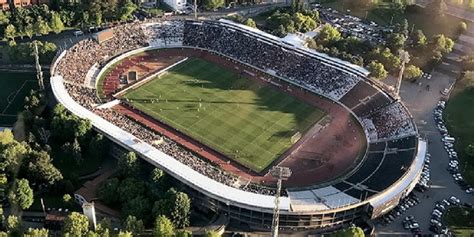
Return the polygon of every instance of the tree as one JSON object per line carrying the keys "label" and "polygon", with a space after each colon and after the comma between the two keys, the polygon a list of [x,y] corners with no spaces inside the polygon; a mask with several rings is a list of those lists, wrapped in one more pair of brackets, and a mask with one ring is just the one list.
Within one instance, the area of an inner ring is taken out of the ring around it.
{"label": "tree", "polygon": [[72,213],[68,215],[64,222],[64,232],[67,233],[72,236],[84,236],[88,233],[89,229],[89,222],[87,217],[77,212],[72,212]]}
{"label": "tree", "polygon": [[0,11],[0,25],[5,25],[9,23],[9,12],[5,12],[1,10]]}
{"label": "tree", "polygon": [[281,37],[285,36],[288,33],[292,33],[296,31],[295,24],[293,20],[291,15],[287,13],[281,12],[277,9],[271,16],[266,19],[265,26],[268,29],[274,34]]}
{"label": "tree", "polygon": [[206,232],[205,237],[219,237],[222,235],[217,232],[212,230],[211,230],[207,231]]}
{"label": "tree", "polygon": [[317,42],[324,45],[338,41],[341,39],[341,35],[339,31],[335,28],[329,24],[325,24],[322,28],[319,33],[316,37]]}
{"label": "tree", "polygon": [[17,31],[14,25],[10,24],[5,28],[4,34],[5,38],[9,39],[13,41],[14,41],[14,39],[17,35]]}
{"label": "tree", "polygon": [[433,52],[439,52],[443,55],[451,52],[454,45],[454,44],[453,40],[443,34],[437,34],[439,35],[435,35],[431,38],[431,42],[430,42]]}
{"label": "tree", "polygon": [[63,202],[67,204],[70,202],[71,202],[72,198],[71,195],[67,194],[64,194],[63,197]]}
{"label": "tree", "polygon": [[244,23],[245,25],[253,28],[257,28],[256,25],[255,21],[251,18],[248,18]]}
{"label": "tree", "polygon": [[9,129],[5,129],[2,131],[0,131],[0,146],[6,145],[12,143],[14,140],[14,136],[11,130]]}
{"label": "tree", "polygon": [[98,191],[101,198],[105,203],[110,204],[117,202],[119,198],[118,192],[120,184],[120,182],[117,178],[113,178],[105,181],[99,186],[99,190]]}
{"label": "tree", "polygon": [[174,200],[173,210],[171,212],[171,218],[175,227],[179,228],[184,228],[188,226],[189,226],[189,219],[191,211],[191,201],[187,194],[182,192],[178,192],[175,197]]}
{"label": "tree", "polygon": [[117,236],[118,237],[133,237],[133,234],[130,232],[126,232],[120,231]]}
{"label": "tree", "polygon": [[147,214],[149,213],[151,208],[151,204],[148,198],[147,198],[142,195],[137,195],[139,196],[136,196],[131,199],[125,201],[125,204],[122,205],[122,213],[126,216],[135,216],[138,218],[142,219],[147,218]]}
{"label": "tree", "polygon": [[90,140],[88,148],[88,155],[89,155],[88,159],[92,160],[101,159],[105,154],[107,150],[107,144],[102,134],[98,133]]}
{"label": "tree", "polygon": [[474,144],[470,144],[465,148],[465,152],[468,156],[473,157],[474,157]]}
{"label": "tree", "polygon": [[317,24],[315,20],[314,20],[309,16],[307,16],[299,12],[298,12],[294,14],[293,20],[295,23],[295,27],[296,31],[302,32],[304,33],[312,30],[316,28]]}
{"label": "tree", "polygon": [[415,30],[417,31],[413,32],[412,37],[413,46],[418,47],[423,47],[427,45],[427,38],[423,32],[422,30]]}
{"label": "tree", "polygon": [[49,230],[44,228],[38,229],[30,228],[22,235],[25,237],[48,237],[49,235]]}
{"label": "tree", "polygon": [[133,178],[125,178],[121,183],[118,189],[119,199],[122,203],[126,202],[140,195],[144,195],[145,187],[145,183],[141,180]]}
{"label": "tree", "polygon": [[58,14],[60,13],[52,12],[51,17],[50,25],[49,25],[52,31],[57,34],[63,31],[64,29],[65,28],[60,15]]}
{"label": "tree", "polygon": [[119,19],[123,21],[129,19],[132,15],[132,14],[137,8],[137,6],[130,0],[124,0],[119,10]]}
{"label": "tree", "polygon": [[360,227],[353,226],[348,228],[336,232],[336,233],[331,236],[335,237],[365,237],[365,235],[363,231]]}
{"label": "tree", "polygon": [[6,229],[9,233],[9,236],[20,236],[21,227],[21,223],[20,219],[16,216],[12,215],[9,215],[7,218]]}
{"label": "tree", "polygon": [[36,34],[45,35],[50,34],[48,33],[52,30],[51,29],[47,23],[40,17],[39,17],[35,23],[34,26],[34,30]]}
{"label": "tree", "polygon": [[128,216],[125,222],[125,230],[128,232],[132,233],[132,234],[137,236],[141,234],[139,233],[142,233],[144,229],[144,225],[142,220],[138,220],[135,216]]}
{"label": "tree", "polygon": [[42,181],[48,184],[52,185],[59,181],[63,179],[61,172],[52,164],[52,160],[49,155],[46,151],[33,151],[28,154],[27,171],[28,171],[27,176],[33,178],[31,179]]}
{"label": "tree", "polygon": [[35,30],[33,25],[30,23],[26,25],[23,32],[24,32],[24,33],[27,37],[31,39],[33,36],[35,32],[33,31]]}
{"label": "tree", "polygon": [[214,10],[218,8],[220,8],[224,6],[225,2],[224,0],[205,0],[204,3],[205,8],[209,10]]}
{"label": "tree", "polygon": [[162,170],[158,168],[154,168],[151,173],[150,176],[151,180],[156,183],[158,183],[164,175],[164,174],[163,170]]}
{"label": "tree", "polygon": [[382,79],[386,77],[387,76],[387,72],[384,67],[383,64],[380,63],[375,61],[372,61],[368,66],[367,68],[370,73],[370,76],[376,79]]}
{"label": "tree", "polygon": [[175,198],[177,194],[176,190],[174,188],[170,188],[165,194],[163,198],[155,202],[152,211],[154,216],[163,215],[170,216],[175,200]]}
{"label": "tree", "polygon": [[28,209],[33,203],[33,190],[30,188],[28,180],[24,179],[19,179],[16,185],[15,194],[15,200],[18,204],[21,209]]}
{"label": "tree", "polygon": [[400,33],[393,33],[389,35],[387,39],[387,43],[388,47],[393,51],[391,52],[396,52],[400,50],[401,49],[403,49],[406,41],[406,36]]}
{"label": "tree", "polygon": [[139,173],[140,169],[140,164],[138,159],[135,153],[133,152],[129,152],[127,153],[122,155],[120,159],[118,161],[118,166],[120,171],[122,175],[127,176],[135,176]]}
{"label": "tree", "polygon": [[172,223],[166,216],[162,215],[161,215],[157,217],[155,221],[155,225],[153,233],[155,237],[167,237],[174,236],[175,233],[173,224]]}
{"label": "tree", "polygon": [[412,80],[418,78],[422,76],[423,72],[419,67],[412,65],[410,65],[406,67],[403,74],[403,77],[408,80]]}

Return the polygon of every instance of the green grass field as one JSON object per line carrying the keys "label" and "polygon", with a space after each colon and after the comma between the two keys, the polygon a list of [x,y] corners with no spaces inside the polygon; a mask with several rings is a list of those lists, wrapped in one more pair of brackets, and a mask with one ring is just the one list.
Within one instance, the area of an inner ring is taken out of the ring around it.
{"label": "green grass field", "polygon": [[445,223],[449,226],[449,228],[456,236],[463,237],[468,237],[474,235],[474,210],[465,208],[457,207],[449,208],[444,218]]}
{"label": "green grass field", "polygon": [[459,155],[461,171],[463,172],[463,176],[466,181],[472,185],[474,185],[474,157],[471,157],[466,154],[465,149],[469,144],[474,144],[474,110],[472,106],[474,102],[474,72],[466,72],[465,76],[457,81],[453,92],[448,102],[444,115],[445,120],[449,131],[456,139],[455,148]]}
{"label": "green grass field", "polygon": [[244,78],[233,72],[208,61],[193,58],[173,68],[165,74],[133,90],[129,90],[124,97],[130,100],[135,107],[155,118],[168,124],[201,142],[217,150],[230,158],[251,169],[258,172],[262,171],[292,145],[291,138],[297,131],[302,134],[325,115],[323,111],[277,90],[263,86],[250,79]]}
{"label": "green grass field", "polygon": [[31,73],[20,73],[0,72],[0,126],[12,126],[15,122],[19,111],[23,110],[24,98],[29,94],[31,90],[37,88],[37,83],[35,74]]}

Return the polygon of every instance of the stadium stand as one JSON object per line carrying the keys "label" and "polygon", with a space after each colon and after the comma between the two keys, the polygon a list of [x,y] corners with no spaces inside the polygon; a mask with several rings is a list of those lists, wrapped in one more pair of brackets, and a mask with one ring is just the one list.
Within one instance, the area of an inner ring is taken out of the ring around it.
{"label": "stadium stand", "polygon": [[[261,70],[293,82],[344,105],[358,116],[369,140],[368,153],[356,171],[347,177],[343,177],[334,184],[315,187],[302,187],[299,191],[289,190],[284,194],[282,213],[284,217],[281,223],[284,228],[322,227],[350,223],[356,218],[360,218],[369,200],[371,205],[382,208],[385,201],[379,193],[387,192],[387,198],[394,198],[405,190],[409,190],[421,171],[426,145],[420,146],[416,128],[409,113],[402,103],[395,101],[383,91],[369,83],[363,74],[340,62],[306,52],[285,44],[270,36],[225,22],[207,21],[167,21],[154,24],[144,24],[134,23],[116,26],[113,38],[100,44],[92,40],[81,41],[65,52],[53,68],[52,75],[63,80],[52,80],[53,92],[64,104],[69,96],[78,104],[101,118],[100,123],[107,123],[152,146],[149,150],[156,149],[170,156],[181,164],[190,168],[201,176],[217,181],[230,189],[217,192],[211,187],[197,186],[196,190],[204,195],[203,204],[215,199],[213,207],[229,211],[230,216],[265,229],[271,221],[273,198],[267,196],[276,194],[273,188],[254,183],[243,185],[237,182],[238,178],[192,153],[165,136],[156,132],[123,113],[118,109],[96,109],[99,104],[106,102],[98,98],[96,89],[86,88],[84,82],[87,74],[94,65],[100,65],[104,71],[111,60],[119,55],[143,48],[176,47],[185,50],[192,48],[205,49],[254,66]],[[121,82],[117,80],[121,69],[135,65],[140,61],[147,60],[147,57],[121,62],[113,78],[105,79],[105,91],[110,94],[116,91]],[[251,193],[247,202],[252,204],[241,204],[228,195],[234,194],[235,188],[240,192]],[[61,95],[58,83],[63,83],[68,95]],[[78,113],[74,106],[66,105],[72,112]],[[191,52],[199,57],[198,49]],[[137,149],[136,145],[130,145],[129,149]],[[178,178],[186,174],[173,174]],[[398,188],[388,190],[392,185]],[[323,209],[327,214],[318,213]],[[299,213],[291,213],[297,209]]]}

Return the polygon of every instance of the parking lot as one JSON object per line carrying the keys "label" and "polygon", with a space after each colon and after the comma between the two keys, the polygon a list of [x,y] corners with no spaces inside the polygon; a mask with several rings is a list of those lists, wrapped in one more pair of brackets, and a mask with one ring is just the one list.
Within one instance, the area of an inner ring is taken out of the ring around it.
{"label": "parking lot", "polygon": [[313,6],[315,10],[319,11],[320,17],[321,20],[330,24],[339,30],[343,35],[348,36],[353,36],[361,39],[365,39],[372,44],[376,45],[385,43],[384,34],[394,32],[390,27],[383,27],[372,21],[363,20],[363,19],[329,8],[325,8],[318,4],[314,4]]}
{"label": "parking lot", "polygon": [[[446,209],[447,205],[443,200],[449,201],[452,195],[459,200],[460,205],[467,203],[467,205],[474,203],[474,194],[466,192],[469,186],[463,186],[461,180],[455,171],[459,164],[455,162],[457,155],[450,144],[452,143],[448,133],[443,133],[445,128],[440,123],[442,103],[438,101],[445,96],[441,94],[445,88],[449,88],[454,81],[452,77],[435,71],[430,79],[425,78],[420,80],[416,83],[406,82],[402,83],[401,94],[403,100],[410,110],[418,127],[420,134],[428,140],[429,165],[425,166],[423,178],[417,188],[416,195],[420,200],[419,204],[410,207],[388,224],[381,221],[376,225],[376,233],[380,235],[412,234],[412,228],[405,229],[405,223],[411,224],[415,223],[413,232],[417,232],[425,234],[443,233],[442,215],[445,213],[443,211],[440,216],[441,209],[440,204]],[[404,221],[408,216],[413,216],[413,222]],[[428,85],[431,90],[426,90]],[[442,225],[440,227],[436,221]],[[420,190],[426,190],[421,193]],[[436,229],[431,226],[437,226]],[[437,212],[433,211],[438,208]]]}

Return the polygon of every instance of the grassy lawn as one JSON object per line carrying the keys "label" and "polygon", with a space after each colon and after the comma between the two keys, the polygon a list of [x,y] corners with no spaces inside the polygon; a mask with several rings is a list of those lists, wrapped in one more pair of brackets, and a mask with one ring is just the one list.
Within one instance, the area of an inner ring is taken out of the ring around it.
{"label": "grassy lawn", "polygon": [[53,164],[58,168],[65,177],[73,176],[77,176],[77,177],[90,174],[93,173],[98,170],[100,166],[103,162],[103,159],[88,159],[88,157],[83,157],[84,160],[80,164],[76,164],[72,159],[73,158],[69,159],[66,157],[58,157],[58,159],[53,159]]}
{"label": "grassy lawn", "polygon": [[444,222],[448,225],[450,230],[457,236],[464,237],[464,236],[468,237],[474,234],[474,209],[469,209],[458,207],[454,207],[449,209],[444,218]]}
{"label": "grassy lawn", "polygon": [[191,59],[172,69],[162,76],[128,92],[125,96],[137,108],[155,118],[168,124],[192,137],[217,150],[245,166],[258,172],[262,171],[274,160],[292,145],[291,138],[297,132],[303,133],[324,116],[324,112],[297,99],[274,89],[266,87],[210,62],[199,59]]}
{"label": "grassy lawn", "polygon": [[0,72],[0,99],[0,121],[0,126],[12,126],[16,120],[17,114],[23,109],[24,99],[29,94],[31,90],[37,88],[37,84],[36,77],[34,73],[22,73]]}
{"label": "grassy lawn", "polygon": [[448,103],[444,115],[449,131],[456,139],[455,148],[459,155],[460,159],[461,171],[464,171],[463,176],[466,181],[472,185],[474,185],[474,158],[466,155],[465,148],[470,144],[474,144],[474,109],[471,108],[474,103],[474,73],[467,72],[464,78],[459,79],[455,86],[453,93]]}
{"label": "grassy lawn", "polygon": [[[347,4],[343,4],[343,0],[316,0],[315,2],[320,2],[323,6],[332,8],[342,12],[357,16],[363,19],[367,19],[375,22],[381,25],[387,25],[399,23],[407,19],[411,29],[421,29],[428,36],[442,33],[451,38],[456,38],[458,26],[462,19],[447,15],[442,18],[432,19],[432,16],[426,15],[421,7],[413,7],[400,14],[394,14],[389,8],[389,4],[386,2],[382,2],[375,7],[370,9],[363,9],[357,8],[349,9]],[[350,9],[350,13],[346,11]]]}

